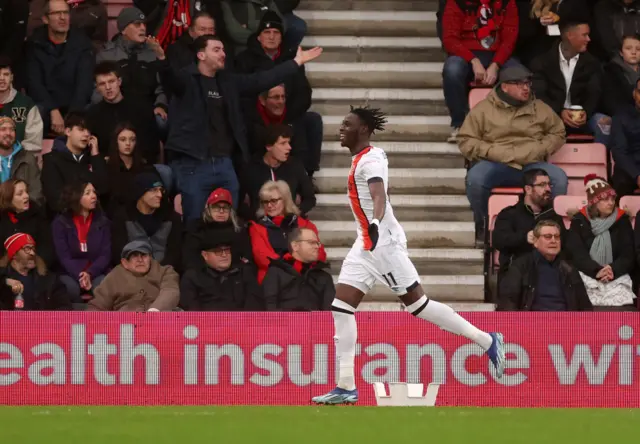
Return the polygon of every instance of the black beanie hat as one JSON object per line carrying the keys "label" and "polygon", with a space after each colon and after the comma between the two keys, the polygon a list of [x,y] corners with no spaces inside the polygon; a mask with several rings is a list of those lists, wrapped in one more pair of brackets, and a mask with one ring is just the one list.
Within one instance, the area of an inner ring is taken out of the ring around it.
{"label": "black beanie hat", "polygon": [[279,30],[281,34],[284,34],[284,28],[282,20],[278,14],[271,10],[267,10],[263,16],[259,24],[256,35],[260,35],[264,30],[269,29],[275,29]]}
{"label": "black beanie hat", "polygon": [[146,192],[154,188],[160,187],[164,187],[164,185],[159,174],[153,171],[147,171],[139,173],[135,176],[134,180],[133,193],[133,197],[134,201],[138,201]]}

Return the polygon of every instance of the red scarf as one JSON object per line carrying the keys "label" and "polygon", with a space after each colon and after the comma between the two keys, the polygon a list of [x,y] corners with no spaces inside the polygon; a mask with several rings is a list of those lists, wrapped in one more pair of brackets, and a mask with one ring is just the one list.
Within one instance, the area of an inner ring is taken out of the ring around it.
{"label": "red scarf", "polygon": [[87,237],[89,232],[93,216],[92,211],[85,220],[82,215],[73,215],[73,221],[75,226],[77,230],[80,249],[83,253],[88,251],[87,244]]}
{"label": "red scarf", "polygon": [[272,115],[267,109],[261,102],[258,98],[257,104],[257,108],[259,115],[260,113],[261,118],[265,125],[276,124],[283,124],[286,114],[286,104],[282,114],[282,115],[278,116]]}
{"label": "red scarf", "polygon": [[280,215],[281,216],[275,216],[270,218],[273,223],[277,226],[280,227],[284,219],[284,216]]}
{"label": "red scarf", "polygon": [[168,46],[177,40],[187,29],[191,25],[190,6],[190,0],[173,0],[169,6],[164,20],[157,33],[157,38],[162,47],[166,50]]}
{"label": "red scarf", "polygon": [[10,220],[13,224],[17,224],[18,222],[18,220],[16,214],[13,212],[8,212],[8,215]]}

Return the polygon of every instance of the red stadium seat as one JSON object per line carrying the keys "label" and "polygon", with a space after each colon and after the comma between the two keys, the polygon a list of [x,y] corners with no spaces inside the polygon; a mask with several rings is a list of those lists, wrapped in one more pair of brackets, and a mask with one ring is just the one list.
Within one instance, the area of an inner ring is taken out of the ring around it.
{"label": "red stadium seat", "polygon": [[489,94],[492,89],[490,88],[480,87],[478,88],[474,88],[470,90],[469,95],[469,108],[471,109],[481,101],[485,99]]}
{"label": "red stadium seat", "polygon": [[587,204],[586,196],[574,196],[568,195],[566,196],[557,196],[554,200],[554,209],[556,213],[562,217],[567,229],[570,225],[570,218],[568,214],[569,210],[578,210]]}
{"label": "red stadium seat", "polygon": [[524,190],[520,187],[498,187],[492,189],[492,194],[509,195],[516,195],[523,194]]}
{"label": "red stadium seat", "polygon": [[177,194],[174,200],[174,208],[177,213],[181,215],[183,214],[182,206],[181,203],[182,199],[181,198],[181,194]]}
{"label": "red stadium seat", "polygon": [[592,135],[584,134],[571,134],[567,136],[567,141],[570,143],[591,143],[594,141],[594,137]]}
{"label": "red stadium seat", "polygon": [[566,144],[550,157],[549,161],[563,169],[569,178],[569,184],[568,195],[582,196],[585,194],[584,187],[584,177],[589,174],[595,174],[607,179],[607,151],[605,145],[594,143],[572,144]]}
{"label": "red stadium seat", "polygon": [[635,217],[639,210],[640,212],[640,196],[625,196],[620,199],[619,206],[623,209],[628,212],[632,222],[632,225],[635,226]]}
{"label": "red stadium seat", "polygon": [[42,156],[43,155],[49,153],[52,149],[54,141],[54,139],[43,139],[41,151]]}

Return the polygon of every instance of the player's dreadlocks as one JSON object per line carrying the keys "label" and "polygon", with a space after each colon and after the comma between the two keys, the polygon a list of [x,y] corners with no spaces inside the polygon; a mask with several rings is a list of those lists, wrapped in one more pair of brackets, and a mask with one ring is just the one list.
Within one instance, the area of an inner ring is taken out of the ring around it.
{"label": "player's dreadlocks", "polygon": [[385,128],[385,124],[387,123],[386,114],[382,112],[379,108],[369,108],[368,106],[355,108],[351,105],[351,110],[350,112],[358,116],[365,124],[369,128],[370,134],[374,134],[376,130],[382,132]]}

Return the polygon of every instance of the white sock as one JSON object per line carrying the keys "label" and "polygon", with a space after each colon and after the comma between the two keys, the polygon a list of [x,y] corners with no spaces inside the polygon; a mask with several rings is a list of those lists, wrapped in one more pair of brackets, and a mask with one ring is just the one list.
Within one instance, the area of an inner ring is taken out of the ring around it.
{"label": "white sock", "polygon": [[347,390],[355,390],[354,362],[357,338],[357,327],[354,314],[356,309],[345,302],[337,299],[332,302],[332,313],[334,320],[335,332],[334,339],[339,370],[338,387]]}
{"label": "white sock", "polygon": [[424,294],[419,300],[407,307],[408,311],[415,316],[433,323],[442,329],[465,337],[479,345],[485,350],[489,349],[493,341],[491,336],[487,333],[480,330],[463,318],[447,305],[428,299]]}

